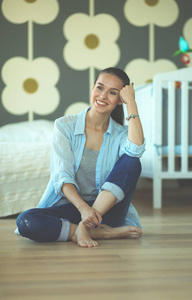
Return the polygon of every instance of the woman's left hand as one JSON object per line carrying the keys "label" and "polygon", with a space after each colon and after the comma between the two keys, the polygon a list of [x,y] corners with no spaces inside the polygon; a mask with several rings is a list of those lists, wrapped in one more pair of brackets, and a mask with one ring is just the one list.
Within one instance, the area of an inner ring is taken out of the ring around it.
{"label": "woman's left hand", "polygon": [[124,86],[121,90],[120,93],[120,97],[122,102],[126,104],[128,104],[128,102],[133,100],[134,102],[135,100],[135,92],[133,86],[133,82],[132,84]]}

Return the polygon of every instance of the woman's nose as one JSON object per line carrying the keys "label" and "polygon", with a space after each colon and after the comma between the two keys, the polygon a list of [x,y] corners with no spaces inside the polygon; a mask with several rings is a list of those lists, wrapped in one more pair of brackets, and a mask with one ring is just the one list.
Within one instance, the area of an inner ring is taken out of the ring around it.
{"label": "woman's nose", "polygon": [[106,92],[107,91],[103,90],[100,95],[99,97],[101,98],[105,98],[106,96]]}

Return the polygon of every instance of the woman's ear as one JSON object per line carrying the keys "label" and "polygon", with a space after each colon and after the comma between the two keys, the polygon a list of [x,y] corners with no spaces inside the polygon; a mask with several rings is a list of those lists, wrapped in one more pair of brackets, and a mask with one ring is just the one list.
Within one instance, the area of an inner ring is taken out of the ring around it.
{"label": "woman's ear", "polygon": [[120,97],[117,104],[118,105],[122,105],[123,103],[123,101]]}

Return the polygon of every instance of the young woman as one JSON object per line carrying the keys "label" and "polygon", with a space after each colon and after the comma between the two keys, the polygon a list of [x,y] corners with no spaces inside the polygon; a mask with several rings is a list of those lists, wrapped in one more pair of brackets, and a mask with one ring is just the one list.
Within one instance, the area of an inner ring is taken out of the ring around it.
{"label": "young woman", "polygon": [[[71,115],[59,118],[55,122],[51,158],[51,178],[43,196],[37,208],[28,210],[20,214],[17,219],[17,224],[20,235],[38,242],[72,241],[83,247],[93,247],[98,246],[97,239],[127,238],[135,238],[140,237],[142,233],[138,215],[134,207],[130,204],[141,169],[139,158],[143,153],[145,146],[142,128],[135,100],[134,89],[126,73],[117,68],[108,68],[101,71],[92,89],[91,102],[91,108],[76,115]],[[123,113],[122,102],[127,105],[129,126],[123,126]]]}

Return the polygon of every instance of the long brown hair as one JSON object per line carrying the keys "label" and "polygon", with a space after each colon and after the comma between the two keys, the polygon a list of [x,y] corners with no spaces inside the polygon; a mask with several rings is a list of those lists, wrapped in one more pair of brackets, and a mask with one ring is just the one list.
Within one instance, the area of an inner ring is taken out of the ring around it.
{"label": "long brown hair", "polygon": [[[122,70],[118,68],[110,67],[105,69],[104,69],[100,71],[95,81],[95,84],[100,74],[105,74],[103,73],[111,74],[116,76],[120,79],[121,79],[124,85],[125,86],[130,84],[130,80],[127,74]],[[117,105],[113,111],[112,110],[111,116],[113,120],[114,120],[121,125],[125,124],[124,123],[124,115],[123,106],[121,105]]]}

